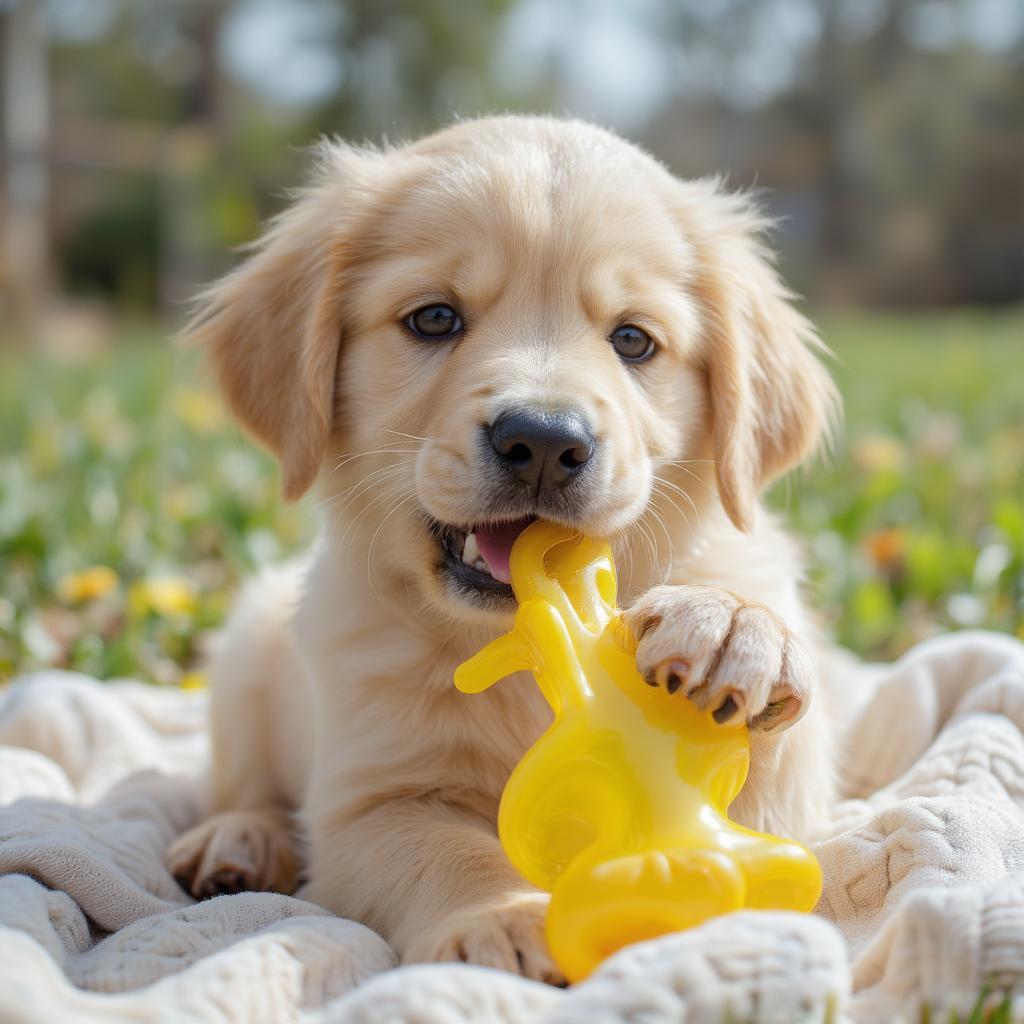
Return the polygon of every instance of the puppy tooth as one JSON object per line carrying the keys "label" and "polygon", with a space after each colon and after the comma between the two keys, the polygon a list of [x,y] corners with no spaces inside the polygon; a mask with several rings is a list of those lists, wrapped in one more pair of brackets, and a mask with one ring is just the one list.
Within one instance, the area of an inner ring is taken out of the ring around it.
{"label": "puppy tooth", "polygon": [[475,533],[469,533],[466,537],[462,555],[463,562],[473,567],[482,557],[478,545]]}

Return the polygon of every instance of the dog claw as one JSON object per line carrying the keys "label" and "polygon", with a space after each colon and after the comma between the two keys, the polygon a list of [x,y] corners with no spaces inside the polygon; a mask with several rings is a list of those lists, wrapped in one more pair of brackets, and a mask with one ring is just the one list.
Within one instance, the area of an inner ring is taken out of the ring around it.
{"label": "dog claw", "polygon": [[734,698],[730,696],[726,700],[720,707],[713,712],[713,717],[717,723],[721,724],[729,720],[734,714],[737,708]]}
{"label": "dog claw", "polygon": [[799,709],[799,702],[792,697],[788,696],[769,703],[764,709],[751,723],[751,728],[758,729],[766,732],[770,732],[793,717]]}
{"label": "dog claw", "polygon": [[659,664],[644,676],[645,682],[652,686],[664,686],[669,695],[675,695],[684,684],[689,668],[687,663],[679,659],[669,659]]}
{"label": "dog claw", "polygon": [[742,713],[744,702],[742,698],[735,691],[730,693],[713,713],[713,717],[716,723],[721,724],[725,724],[732,721]]}

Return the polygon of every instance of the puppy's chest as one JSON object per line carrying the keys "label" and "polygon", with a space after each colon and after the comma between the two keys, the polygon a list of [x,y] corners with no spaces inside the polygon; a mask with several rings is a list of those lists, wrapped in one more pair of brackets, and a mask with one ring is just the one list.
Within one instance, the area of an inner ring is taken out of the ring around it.
{"label": "puppy's chest", "polygon": [[362,792],[367,778],[378,784],[382,778],[407,793],[419,790],[459,802],[496,808],[498,799],[516,765],[551,722],[551,712],[530,675],[518,672],[479,694],[461,694],[451,681],[455,665],[436,661],[425,671],[422,657],[407,664],[381,666],[379,659],[370,673],[351,672],[360,659],[350,656],[346,663],[351,673],[335,677],[343,685],[327,686],[322,690],[319,753],[333,767],[331,777],[340,789]]}
{"label": "puppy's chest", "polygon": [[485,788],[503,789],[508,777],[526,752],[551,723],[552,714],[529,674],[520,673],[509,677],[482,694],[451,693],[444,703],[444,714],[448,720],[448,726],[458,738],[446,753],[458,759],[467,758],[473,762],[480,781],[489,783]]}

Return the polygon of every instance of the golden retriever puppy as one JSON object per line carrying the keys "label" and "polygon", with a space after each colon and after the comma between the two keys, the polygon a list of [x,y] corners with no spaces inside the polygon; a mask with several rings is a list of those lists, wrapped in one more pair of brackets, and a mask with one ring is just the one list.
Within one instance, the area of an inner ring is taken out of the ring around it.
{"label": "golden retriever puppy", "polygon": [[533,681],[516,677],[478,696],[461,695],[451,684],[455,666],[512,623],[508,549],[525,524],[540,516],[613,540],[640,671],[653,683],[752,729],[752,768],[733,815],[747,825],[808,839],[826,821],[833,794],[834,727],[817,665],[820,649],[799,595],[800,563],[796,547],[758,501],[764,486],[813,452],[836,409],[833,387],[817,356],[822,347],[775,274],[754,206],[711,181],[681,182],[639,149],[594,126],[545,118],[498,117],[463,123],[411,145],[380,150],[325,144],[312,182],[271,226],[243,264],[205,294],[190,336],[207,348],[233,412],[280,459],[285,495],[295,499],[318,481],[323,533],[308,564],[254,581],[226,630],[213,667],[213,817],[179,839],[169,854],[173,872],[196,897],[245,888],[291,891],[304,876],[309,898],[382,933],[406,962],[460,959],[557,981],[543,938],[545,899],[512,871],[495,834],[497,805],[510,771],[550,721]]}

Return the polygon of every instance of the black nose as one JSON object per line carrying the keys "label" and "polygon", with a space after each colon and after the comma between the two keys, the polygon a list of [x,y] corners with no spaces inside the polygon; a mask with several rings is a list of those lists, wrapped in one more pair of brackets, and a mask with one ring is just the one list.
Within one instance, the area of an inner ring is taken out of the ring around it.
{"label": "black nose", "polygon": [[577,413],[565,411],[517,410],[502,413],[489,428],[491,442],[500,462],[510,470],[516,478],[526,483],[536,491],[561,486],[579,474],[591,460],[596,448],[596,441],[586,421]]}

